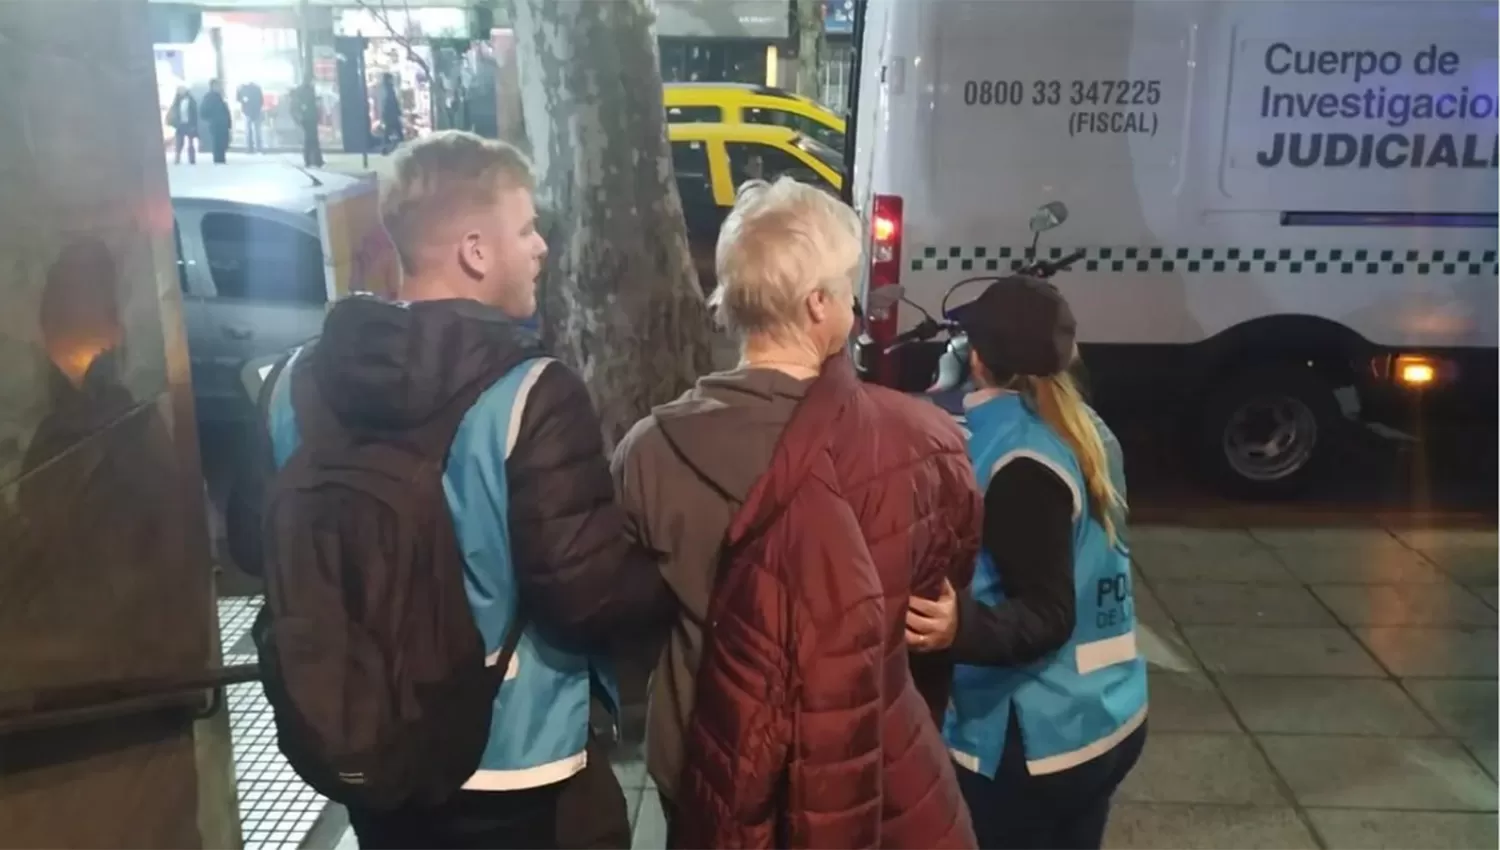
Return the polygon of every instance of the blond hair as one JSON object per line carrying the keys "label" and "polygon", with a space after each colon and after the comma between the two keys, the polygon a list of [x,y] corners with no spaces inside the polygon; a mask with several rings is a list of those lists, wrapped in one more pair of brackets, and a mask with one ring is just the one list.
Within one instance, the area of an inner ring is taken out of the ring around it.
{"label": "blond hair", "polygon": [[445,130],[400,147],[395,157],[392,176],[383,183],[380,209],[382,221],[398,253],[404,272],[412,273],[420,263],[420,256],[432,232],[455,218],[495,204],[502,189],[515,188],[535,189],[535,182],[528,158],[512,145],[463,131]]}
{"label": "blond hair", "polygon": [[761,335],[783,339],[800,324],[801,303],[818,290],[836,298],[852,299],[854,282],[861,254],[860,225],[854,210],[822,190],[784,176],[771,183],[754,179],[741,187],[734,206],[723,225],[716,246],[717,286],[709,302],[719,320],[739,337]]}
{"label": "blond hair", "polygon": [[1071,377],[1064,372],[1050,376],[1025,376],[1014,379],[1010,385],[1019,390],[1038,415],[1072,450],[1083,476],[1090,510],[1105,529],[1112,544],[1119,538],[1114,515],[1124,508],[1124,502],[1111,477],[1107,452],[1101,435]]}

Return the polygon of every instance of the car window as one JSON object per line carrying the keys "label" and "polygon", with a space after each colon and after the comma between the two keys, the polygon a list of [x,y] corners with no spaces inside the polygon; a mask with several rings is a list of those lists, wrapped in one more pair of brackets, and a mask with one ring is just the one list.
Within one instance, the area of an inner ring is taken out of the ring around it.
{"label": "car window", "polygon": [[841,150],[844,142],[844,134],[811,118],[785,110],[760,107],[754,107],[743,110],[744,119],[747,123],[766,124],[789,127],[836,150]]}
{"label": "car window", "polygon": [[671,143],[674,175],[690,233],[694,234],[715,227],[715,206],[706,141],[676,141]]}
{"label": "car window", "polygon": [[722,119],[722,110],[716,106],[669,106],[666,111],[669,123],[719,123]]}
{"label": "car window", "polygon": [[844,158],[842,153],[812,138],[805,136],[799,136],[793,143],[796,147],[820,161],[825,166],[839,174],[844,174]]}
{"label": "car window", "polygon": [[321,244],[315,236],[287,224],[256,216],[237,213],[207,213],[202,218],[201,231],[212,280],[218,297],[282,303],[323,304],[326,298]]}
{"label": "car window", "polygon": [[762,143],[726,142],[733,184],[737,188],[750,179],[761,179],[772,181],[784,174],[799,181],[832,191],[836,190],[808,164],[782,149]]}

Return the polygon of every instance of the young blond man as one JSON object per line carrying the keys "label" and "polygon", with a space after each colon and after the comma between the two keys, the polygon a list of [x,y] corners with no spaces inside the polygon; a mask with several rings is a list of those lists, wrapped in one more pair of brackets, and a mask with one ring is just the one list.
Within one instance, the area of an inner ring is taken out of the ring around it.
{"label": "young blond man", "polygon": [[609,697],[608,672],[595,661],[615,641],[671,614],[671,598],[653,562],[630,549],[603,452],[598,418],[580,377],[539,349],[533,335],[519,325],[536,311],[536,282],[548,249],[537,227],[530,165],[522,154],[506,144],[451,130],[433,135],[399,150],[380,208],[403,269],[400,304],[358,296],[331,309],[320,340],[293,360],[271,395],[270,420],[274,455],[281,464],[310,436],[299,429],[299,398],[333,414],[343,432],[377,440],[415,432],[473,394],[447,452],[441,491],[462,555],[466,596],[490,660],[513,650],[494,704],[479,769],[448,799],[435,805],[408,804],[394,810],[349,810],[361,848],[629,847],[625,799],[604,755],[589,742],[590,700]]}

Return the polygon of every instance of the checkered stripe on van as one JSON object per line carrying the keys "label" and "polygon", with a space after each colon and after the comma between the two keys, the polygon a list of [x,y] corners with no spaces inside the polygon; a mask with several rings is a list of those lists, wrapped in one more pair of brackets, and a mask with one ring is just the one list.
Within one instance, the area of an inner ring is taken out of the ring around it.
{"label": "checkered stripe on van", "polygon": [[[1127,246],[1123,247],[1084,247],[1085,256],[1072,267],[1073,272],[1154,273],[1271,273],[1299,275],[1337,275],[1341,274],[1451,276],[1500,275],[1495,250],[1420,250],[1312,248],[1208,248]],[[910,263],[910,271],[1008,272],[1018,269],[1034,255],[1029,247],[947,246],[922,246]],[[1044,257],[1057,260],[1078,248],[1050,246],[1040,249]]]}

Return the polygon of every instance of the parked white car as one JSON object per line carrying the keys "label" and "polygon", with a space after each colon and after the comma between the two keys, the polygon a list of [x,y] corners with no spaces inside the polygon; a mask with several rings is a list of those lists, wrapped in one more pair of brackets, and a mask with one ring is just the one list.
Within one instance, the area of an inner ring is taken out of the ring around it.
{"label": "parked white car", "polygon": [[201,165],[168,167],[169,185],[174,210],[177,256],[197,412],[202,422],[243,420],[249,413],[240,380],[241,368],[250,360],[288,350],[320,334],[327,294],[316,209],[319,195],[351,186],[361,178],[324,171],[306,170],[286,164],[237,164],[221,166]]}

